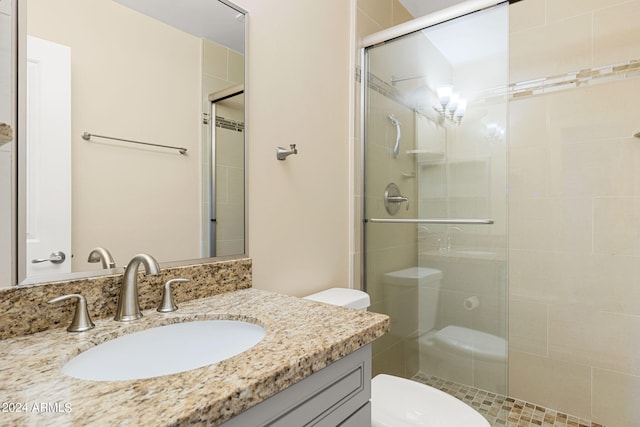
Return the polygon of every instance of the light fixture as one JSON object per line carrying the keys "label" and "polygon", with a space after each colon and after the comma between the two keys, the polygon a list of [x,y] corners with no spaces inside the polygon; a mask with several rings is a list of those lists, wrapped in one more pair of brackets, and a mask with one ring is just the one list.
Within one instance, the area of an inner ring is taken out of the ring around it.
{"label": "light fixture", "polygon": [[437,94],[440,106],[433,108],[439,113],[443,120],[448,120],[453,124],[459,125],[466,112],[467,104],[467,100],[460,97],[460,93],[454,93],[452,86],[444,86],[437,89]]}
{"label": "light fixture", "polygon": [[449,102],[452,94],[452,87],[450,86],[446,86],[437,89],[437,93],[438,97],[443,109],[444,110]]}
{"label": "light fixture", "polygon": [[505,129],[503,128],[499,125],[495,123],[491,123],[486,126],[488,133],[489,136],[493,138],[502,139],[505,135]]}

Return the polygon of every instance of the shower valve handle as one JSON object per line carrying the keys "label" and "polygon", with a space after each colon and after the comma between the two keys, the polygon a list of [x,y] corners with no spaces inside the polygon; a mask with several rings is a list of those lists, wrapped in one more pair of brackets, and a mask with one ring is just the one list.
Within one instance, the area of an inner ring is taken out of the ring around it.
{"label": "shower valve handle", "polygon": [[408,211],[410,207],[410,202],[408,197],[399,195],[401,196],[389,196],[387,197],[387,201],[391,203],[401,203],[406,202],[406,210]]}

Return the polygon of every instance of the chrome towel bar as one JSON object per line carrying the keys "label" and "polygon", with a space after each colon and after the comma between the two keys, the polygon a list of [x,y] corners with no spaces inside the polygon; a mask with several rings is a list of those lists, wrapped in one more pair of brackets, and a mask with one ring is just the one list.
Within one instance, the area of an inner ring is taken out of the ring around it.
{"label": "chrome towel bar", "polygon": [[151,143],[132,140],[94,134],[87,132],[82,133],[82,138],[88,142],[92,137],[96,137],[100,138],[113,140],[138,144],[153,146],[178,150],[183,155],[187,153],[187,148],[164,145]]}
{"label": "chrome towel bar", "polygon": [[453,218],[435,219],[422,219],[418,218],[404,219],[390,219],[370,218],[364,220],[364,222],[377,223],[406,224],[451,224],[474,225],[489,225],[494,223],[494,220],[490,219],[457,219]]}

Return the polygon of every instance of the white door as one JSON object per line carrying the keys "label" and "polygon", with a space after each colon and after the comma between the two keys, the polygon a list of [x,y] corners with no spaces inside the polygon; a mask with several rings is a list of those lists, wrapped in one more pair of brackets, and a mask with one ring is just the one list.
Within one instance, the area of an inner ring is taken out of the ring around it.
{"label": "white door", "polygon": [[26,172],[27,178],[26,225],[27,279],[37,275],[71,272],[71,165],[70,48],[44,40],[27,36],[27,144]]}

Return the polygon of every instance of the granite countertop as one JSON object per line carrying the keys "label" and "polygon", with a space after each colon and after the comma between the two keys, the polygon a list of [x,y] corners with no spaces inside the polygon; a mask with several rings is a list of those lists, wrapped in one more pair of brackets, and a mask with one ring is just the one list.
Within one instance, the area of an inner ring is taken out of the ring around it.
{"label": "granite countertop", "polygon": [[[131,323],[122,323],[107,319],[96,320],[96,329],[82,333],[70,333],[62,328],[0,341],[0,424],[5,425],[182,425],[195,424],[218,425],[383,335],[389,329],[389,319],[385,315],[333,306],[284,295],[253,289],[245,289],[182,303],[176,313],[164,314],[151,310],[143,311],[144,317]],[[248,351],[216,364],[181,373],[141,380],[98,382],[75,379],[61,373],[61,366],[77,354],[95,345],[122,335],[156,326],[185,321],[207,319],[228,319],[249,321],[265,327],[267,333],[263,340]]]}

